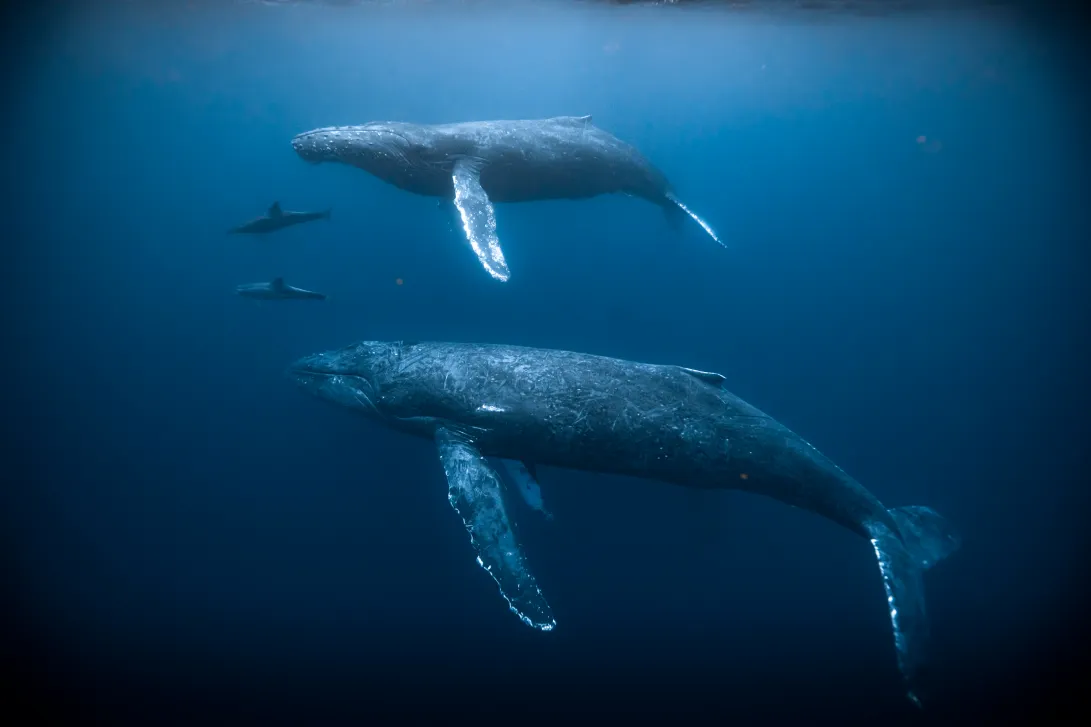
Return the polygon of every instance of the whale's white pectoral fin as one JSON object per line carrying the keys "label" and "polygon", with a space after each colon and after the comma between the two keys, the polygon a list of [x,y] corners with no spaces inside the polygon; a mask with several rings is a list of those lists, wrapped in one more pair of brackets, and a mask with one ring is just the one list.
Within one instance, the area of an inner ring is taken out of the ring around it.
{"label": "whale's white pectoral fin", "polygon": [[500,459],[502,464],[526,503],[532,508],[542,513],[548,520],[552,520],[553,516],[545,507],[534,467],[518,460]]}
{"label": "whale's white pectoral fin", "polygon": [[453,173],[454,201],[460,216],[464,232],[473,250],[488,273],[500,281],[508,281],[510,274],[496,232],[496,225],[494,209],[492,204],[480,183],[479,170],[475,163],[468,159],[460,159],[454,163]]}
{"label": "whale's white pectoral fin", "polygon": [[462,519],[477,553],[477,561],[496,581],[511,610],[527,625],[545,631],[551,631],[556,625],[551,609],[528,568],[505,509],[500,478],[468,436],[440,426],[435,436],[439,456],[447,478],[449,502]]}

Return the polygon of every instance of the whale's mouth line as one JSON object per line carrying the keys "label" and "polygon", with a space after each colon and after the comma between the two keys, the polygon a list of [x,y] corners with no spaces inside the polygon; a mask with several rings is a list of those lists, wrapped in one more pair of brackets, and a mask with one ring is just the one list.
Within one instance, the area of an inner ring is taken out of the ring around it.
{"label": "whale's mouth line", "polygon": [[377,408],[370,398],[361,392],[357,391],[353,391],[353,396],[357,403],[366,408],[374,412],[378,412]]}
{"label": "whale's mouth line", "polygon": [[328,380],[337,375],[326,371],[315,370],[304,365],[297,365],[293,364],[287,368],[286,374],[300,383],[304,381]]}
{"label": "whale's mouth line", "polygon": [[378,408],[369,396],[363,389],[365,385],[374,392],[376,387],[365,377],[358,375],[316,370],[309,367],[305,364],[298,365],[294,364],[287,368],[287,374],[298,384],[312,384],[318,382],[331,382],[335,385],[343,387],[342,391],[346,390],[353,400],[362,407],[371,411],[378,413]]}

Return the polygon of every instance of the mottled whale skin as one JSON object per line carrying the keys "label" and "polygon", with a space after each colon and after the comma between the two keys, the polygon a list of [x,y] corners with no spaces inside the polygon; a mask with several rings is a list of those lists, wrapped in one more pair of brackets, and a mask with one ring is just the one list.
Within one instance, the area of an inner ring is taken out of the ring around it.
{"label": "mottled whale skin", "polygon": [[288,285],[284,282],[283,278],[279,277],[270,282],[244,284],[237,286],[236,293],[243,297],[262,300],[324,300],[328,297],[324,294]]}
{"label": "mottled whale skin", "polygon": [[431,125],[392,121],[370,122],[362,125],[319,128],[296,135],[291,142],[299,157],[311,163],[335,162],[355,166],[403,190],[420,195],[453,200],[462,220],[464,233],[487,273],[504,282],[511,276],[497,237],[493,203],[589,198],[616,192],[639,197],[662,207],[675,220],[688,214],[718,243],[722,244],[710,227],[678,199],[665,176],[635,148],[593,124],[590,115],[535,119],[478,121]]}
{"label": "mottled whale skin", "polygon": [[282,211],[279,202],[274,202],[270,207],[266,215],[230,229],[228,234],[264,234],[274,232],[298,224],[323,219],[330,219],[332,209],[328,209],[324,211],[314,212]]}
{"label": "mottled whale skin", "polygon": [[961,539],[934,510],[915,506],[887,509],[876,497],[793,431],[726,390],[722,375],[671,365],[648,364],[568,351],[485,344],[400,342],[361,342],[340,349],[303,357],[290,366],[287,374],[312,396],[355,410],[393,429],[434,440],[448,480],[448,497],[469,531],[480,563],[497,582],[512,611],[528,625],[550,631],[556,623],[520,548],[501,494],[501,479],[489,459],[524,465],[520,471],[536,485],[533,468],[541,465],[647,478],[694,488],[743,490],[768,496],[828,518],[870,541],[877,556],[888,600],[898,658],[910,698],[919,705],[921,669],[926,660],[928,630],[921,573],[959,548]]}

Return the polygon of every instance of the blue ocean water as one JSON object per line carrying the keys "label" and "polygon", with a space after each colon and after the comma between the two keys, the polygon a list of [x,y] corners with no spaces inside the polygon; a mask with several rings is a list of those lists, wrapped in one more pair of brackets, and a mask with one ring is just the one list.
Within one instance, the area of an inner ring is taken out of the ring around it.
{"label": "blue ocean water", "polygon": [[[12,650],[28,683],[85,715],[156,715],[155,722],[220,718],[338,724],[389,710],[492,714],[498,719],[646,713],[689,719],[712,710],[741,722],[912,719],[898,676],[881,581],[868,543],[819,517],[741,492],[692,492],[655,483],[544,468],[540,483],[555,521],[517,513],[525,549],[559,622],[552,634],[530,631],[507,611],[450,506],[434,446],[364,423],[303,396],[283,374],[293,358],[365,339],[485,341],[567,349],[722,372],[730,389],[805,437],[889,505],[930,505],[961,529],[964,548],[926,576],[943,715],[1014,704],[1063,667],[1086,545],[1086,449],[1078,418],[1086,409],[1086,108],[1063,50],[1005,8],[902,15],[731,13],[557,3],[335,6],[328,5],[90,3],[34,18],[17,48],[6,127],[9,466],[4,506]],[[721,250],[695,226],[674,232],[654,205],[624,197],[497,206],[497,225],[513,278],[500,284],[481,271],[448,206],[403,192],[353,168],[302,163],[288,142],[313,127],[389,119],[424,123],[583,114],[648,155],[730,248]],[[256,238],[224,234],[274,203],[300,210],[332,208],[332,218]],[[325,303],[259,303],[234,296],[235,285],[277,278],[330,295]]]}

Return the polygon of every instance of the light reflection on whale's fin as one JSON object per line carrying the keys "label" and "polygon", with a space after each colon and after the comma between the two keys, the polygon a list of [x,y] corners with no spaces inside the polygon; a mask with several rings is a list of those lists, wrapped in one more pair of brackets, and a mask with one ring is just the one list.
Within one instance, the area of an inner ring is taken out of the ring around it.
{"label": "light reflection on whale's fin", "polygon": [[553,520],[553,515],[545,508],[540,486],[533,465],[528,465],[520,460],[500,459],[502,464],[526,503],[533,509],[542,513],[547,520]]}
{"label": "light reflection on whale's fin", "polygon": [[556,625],[551,609],[527,566],[506,511],[499,477],[467,435],[441,427],[436,430],[435,438],[440,460],[447,477],[449,502],[462,519],[477,553],[477,561],[495,580],[510,608],[525,624],[543,631],[551,631]]}
{"label": "light reflection on whale's fin", "polygon": [[593,118],[591,114],[587,114],[580,116],[567,116],[553,117],[551,121],[562,123],[568,123],[581,126],[593,124]]}
{"label": "light reflection on whale's fin", "polygon": [[923,572],[960,548],[961,540],[940,516],[928,508],[920,507],[891,508],[888,512],[897,527],[897,532],[881,521],[867,524],[885,588],[899,667],[906,685],[909,699],[918,707],[922,707],[922,699],[927,699],[928,677],[926,668],[929,656],[930,629],[925,605]]}
{"label": "light reflection on whale's fin", "polygon": [[474,252],[488,273],[500,281],[508,281],[510,274],[496,232],[496,224],[493,206],[480,182],[478,165],[472,160],[465,158],[456,160],[453,170],[454,202],[460,216],[464,232]]}
{"label": "light reflection on whale's fin", "polygon": [[690,376],[704,383],[717,388],[723,388],[726,381],[726,377],[719,373],[702,371],[686,367],[679,366],[678,369]]}
{"label": "light reflection on whale's fin", "polygon": [[[672,194],[667,194],[667,199],[682,212],[695,222],[716,242],[723,248],[728,249],[727,245],[723,243],[708,223],[691,210],[682,202]],[[669,219],[675,217],[670,213],[673,211],[669,206],[664,208],[667,210]]]}

